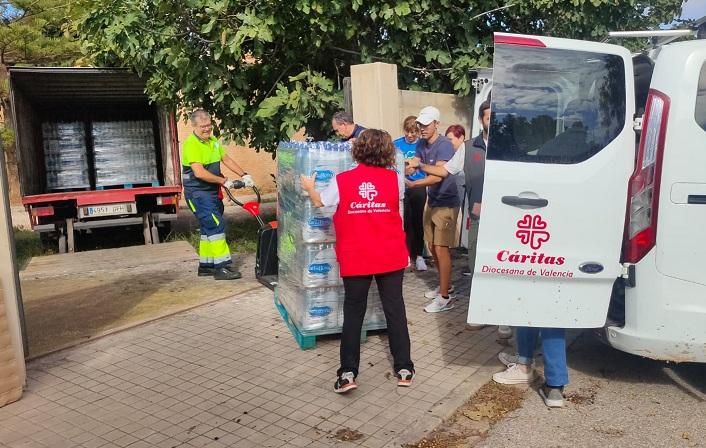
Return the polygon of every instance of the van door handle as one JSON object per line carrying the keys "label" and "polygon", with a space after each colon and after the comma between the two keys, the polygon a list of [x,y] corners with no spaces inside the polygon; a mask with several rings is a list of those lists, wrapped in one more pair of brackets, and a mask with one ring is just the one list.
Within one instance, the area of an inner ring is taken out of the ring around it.
{"label": "van door handle", "polygon": [[706,205],[706,195],[688,195],[687,202],[689,204],[695,204]]}
{"label": "van door handle", "polygon": [[517,196],[503,196],[501,199],[502,203],[508,205],[523,208],[540,208],[548,206],[548,200],[540,198],[525,198]]}

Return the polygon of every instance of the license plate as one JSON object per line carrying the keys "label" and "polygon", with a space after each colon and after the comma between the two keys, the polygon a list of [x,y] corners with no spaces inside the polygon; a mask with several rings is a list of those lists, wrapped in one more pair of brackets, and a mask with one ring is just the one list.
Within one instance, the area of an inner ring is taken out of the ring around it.
{"label": "license plate", "polygon": [[136,205],[133,201],[129,203],[122,203],[108,204],[89,206],[82,207],[80,215],[81,218],[91,217],[112,216],[116,216],[136,213]]}

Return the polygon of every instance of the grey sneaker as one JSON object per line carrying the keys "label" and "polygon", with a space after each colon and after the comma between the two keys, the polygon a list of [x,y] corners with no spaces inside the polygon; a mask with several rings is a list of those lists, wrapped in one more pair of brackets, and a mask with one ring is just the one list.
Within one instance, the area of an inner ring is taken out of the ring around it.
{"label": "grey sneaker", "polygon": [[[437,286],[434,290],[427,291],[424,295],[425,298],[430,299],[434,299],[439,293],[439,289],[441,289]],[[451,285],[448,289],[448,294],[452,299],[456,299],[455,289],[453,285]]]}
{"label": "grey sneaker", "polygon": [[540,395],[544,401],[546,406],[552,408],[560,408],[564,407],[563,387],[558,388],[550,387],[545,384],[543,384],[539,391]]}
{"label": "grey sneaker", "polygon": [[511,354],[504,352],[499,352],[498,357],[499,361],[507,367],[511,366],[509,365],[517,364],[518,362],[519,355],[517,354]]}
{"label": "grey sneaker", "polygon": [[498,325],[498,337],[501,339],[509,339],[512,337],[513,333],[511,327],[507,326],[500,325],[499,327]]}

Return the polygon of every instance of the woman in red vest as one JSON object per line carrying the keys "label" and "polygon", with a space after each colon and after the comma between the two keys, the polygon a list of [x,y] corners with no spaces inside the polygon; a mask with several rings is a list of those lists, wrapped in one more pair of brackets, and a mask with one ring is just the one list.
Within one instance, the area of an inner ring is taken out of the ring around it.
{"label": "woman in red vest", "polygon": [[390,350],[394,360],[394,368],[398,381],[398,386],[409,387],[414,376],[414,368],[410,354],[410,344],[405,307],[402,293],[403,273],[408,264],[408,253],[399,206],[400,200],[400,183],[394,170],[396,150],[388,133],[374,129],[368,129],[361,134],[353,144],[352,155],[358,166],[337,175],[334,181],[324,190],[319,192],[314,189],[314,178],[302,176],[301,183],[315,207],[338,206],[333,218],[336,232],[336,252],[345,289],[344,308],[344,321],[341,339],[340,356],[341,365],[337,373],[338,377],[334,387],[334,392],[341,393],[357,388],[356,380],[360,359],[360,336],[367,305],[367,298],[372,279],[376,280],[387,323]]}

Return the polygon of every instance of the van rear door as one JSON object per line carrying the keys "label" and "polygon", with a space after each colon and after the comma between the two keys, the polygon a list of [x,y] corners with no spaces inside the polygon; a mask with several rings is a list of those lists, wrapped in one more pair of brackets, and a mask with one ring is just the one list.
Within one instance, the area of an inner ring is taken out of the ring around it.
{"label": "van rear door", "polygon": [[613,283],[621,275],[620,254],[624,227],[628,179],[633,170],[635,153],[633,69],[629,51],[622,47],[599,43],[542,37],[496,34],[495,43],[491,121],[477,255],[469,309],[468,322],[523,326],[581,328],[604,326]]}

